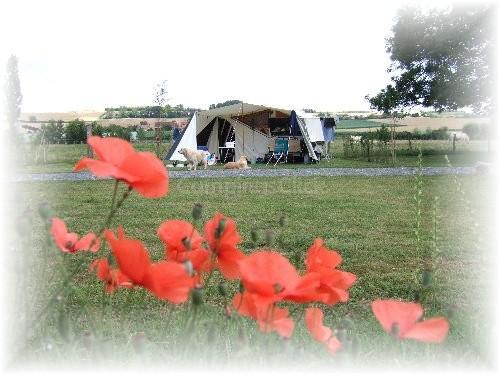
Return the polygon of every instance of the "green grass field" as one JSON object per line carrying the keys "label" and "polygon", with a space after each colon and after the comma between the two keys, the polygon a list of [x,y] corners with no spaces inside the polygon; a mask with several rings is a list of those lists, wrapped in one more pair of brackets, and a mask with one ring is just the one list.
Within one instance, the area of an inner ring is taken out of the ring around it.
{"label": "green grass field", "polygon": [[[86,254],[64,255],[47,243],[46,229],[36,212],[40,202],[49,202],[54,214],[67,222],[69,229],[81,233],[97,229],[103,221],[109,205],[113,182],[109,181],[34,183],[19,183],[15,185],[25,227],[17,225],[21,238],[19,253],[26,278],[16,287],[30,293],[19,296],[30,321],[34,319],[48,298],[59,287],[67,268],[72,271],[80,258],[84,260],[70,289],[28,333],[31,338],[21,357],[26,359],[67,361],[72,364],[104,361],[104,358],[120,358],[125,364],[133,361],[179,363],[189,358],[191,365],[230,361],[267,364],[266,355],[274,361],[300,366],[306,363],[328,363],[333,366],[348,363],[359,365],[377,362],[392,366],[418,360],[422,363],[472,364],[484,362],[488,333],[487,276],[488,239],[492,232],[489,205],[493,181],[485,177],[461,177],[457,179],[471,204],[467,206],[452,176],[423,178],[422,232],[420,246],[413,232],[416,216],[413,196],[415,181],[411,177],[269,178],[171,180],[169,194],[162,199],[146,200],[133,193],[112,224],[123,224],[128,235],[144,241],[155,260],[162,257],[163,247],[155,232],[162,221],[174,218],[189,220],[192,206],[199,202],[204,204],[204,221],[218,210],[235,219],[242,238],[241,248],[247,253],[265,244],[265,232],[271,230],[274,234],[273,245],[302,270],[306,250],[315,237],[322,237],[331,248],[338,249],[344,260],[341,268],[359,276],[348,303],[325,309],[325,324],[338,329],[343,319],[349,321],[344,335],[356,343],[355,347],[331,359],[320,344],[311,340],[299,319],[292,341],[282,341],[276,335],[259,335],[253,323],[241,317],[224,318],[223,300],[217,293],[218,275],[211,280],[194,332],[186,331],[185,313],[189,306],[174,306],[162,303],[141,290],[121,290],[111,296],[103,294],[103,286],[86,270],[92,256]],[[384,333],[370,312],[370,302],[377,298],[399,298],[410,301],[421,287],[420,278],[423,265],[430,255],[435,268],[432,285],[421,298],[428,317],[446,315],[452,327],[446,342],[441,345],[406,342],[397,343]],[[432,250],[434,197],[439,197],[438,220],[438,252]],[[257,230],[260,239],[253,245],[250,230]],[[237,283],[229,283],[231,294],[238,289]],[[278,224],[280,216],[286,217],[284,228]],[[61,332],[69,332],[67,342],[61,336]],[[292,316],[299,318],[299,312],[292,309]]]}
{"label": "green grass field", "polygon": [[[478,161],[490,161],[494,159],[494,153],[487,153],[487,143],[483,141],[473,141],[468,144],[457,144],[456,152],[452,154],[452,146],[446,141],[413,141],[410,151],[408,141],[397,141],[397,157],[395,166],[416,166],[416,157],[419,148],[423,151],[423,166],[445,166],[446,162],[444,158],[445,153],[449,156],[451,163],[456,166],[472,166]],[[87,146],[83,144],[75,145],[49,145],[46,152],[46,162],[44,162],[40,153],[39,161],[35,161],[36,147],[28,148],[24,151],[25,161],[19,168],[19,172],[30,173],[41,173],[70,172],[75,164],[81,157],[86,156]],[[342,141],[339,137],[333,144],[331,151],[333,160],[325,160],[315,164],[292,163],[278,164],[276,168],[328,167],[385,167],[392,166],[392,161],[388,153],[385,157],[377,157],[370,161],[362,159],[344,158]],[[141,142],[134,145],[138,150],[156,152],[156,146],[152,143],[145,143]],[[162,144],[160,148],[160,155],[164,156],[169,148],[170,144]],[[270,165],[256,164],[252,168],[275,168]],[[209,168],[223,168],[222,163]]]}
{"label": "green grass field", "polygon": [[[342,120],[338,122],[337,130],[365,129],[370,128],[379,128],[384,123],[374,121],[366,120]],[[386,125],[388,125],[391,123],[391,119],[388,119]],[[405,125],[398,125],[395,127],[400,127]]]}

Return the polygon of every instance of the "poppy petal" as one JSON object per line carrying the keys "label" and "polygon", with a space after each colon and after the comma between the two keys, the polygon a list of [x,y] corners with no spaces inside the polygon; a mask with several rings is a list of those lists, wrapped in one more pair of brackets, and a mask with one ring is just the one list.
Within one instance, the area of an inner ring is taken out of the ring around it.
{"label": "poppy petal", "polygon": [[157,297],[161,299],[166,300],[175,304],[183,303],[188,299],[190,291],[194,285],[193,278],[189,277],[183,265],[178,263],[166,261],[162,261],[151,265],[145,283],[147,288]]}
{"label": "poppy petal", "polygon": [[75,251],[82,250],[88,250],[92,252],[97,252],[100,246],[100,240],[96,238],[95,234],[91,232],[82,237],[81,239],[77,241],[74,247]]}
{"label": "poppy petal", "polygon": [[333,336],[327,341],[326,345],[328,350],[331,354],[335,354],[341,347],[342,345],[340,341],[334,336]]}
{"label": "poppy petal", "polygon": [[419,304],[410,302],[403,302],[395,300],[374,300],[371,305],[373,313],[386,332],[392,333],[394,323],[398,325],[398,336],[400,337],[404,336],[407,331],[420,319],[423,314],[423,309]]}
{"label": "poppy petal", "polygon": [[445,318],[439,317],[438,318],[434,318],[423,321],[416,324],[403,335],[404,338],[409,338],[417,340],[426,342],[439,343],[443,341],[446,337],[449,329],[449,323]]}
{"label": "poppy petal", "polygon": [[113,137],[102,138],[98,136],[92,136],[87,139],[87,142],[92,148],[100,160],[114,165],[120,165],[129,155],[134,153],[135,151],[132,145],[128,142],[124,140],[119,138]]}
{"label": "poppy petal", "polygon": [[314,339],[321,342],[325,342],[331,337],[332,333],[331,329],[323,325],[323,319],[324,315],[322,310],[318,308],[306,308],[305,313],[305,319],[307,328],[311,334]]}
{"label": "poppy petal", "polygon": [[119,230],[119,238],[117,239],[111,231],[105,231],[105,235],[120,269],[133,283],[141,285],[150,265],[150,259],[147,251],[141,241],[124,238],[123,230]]}

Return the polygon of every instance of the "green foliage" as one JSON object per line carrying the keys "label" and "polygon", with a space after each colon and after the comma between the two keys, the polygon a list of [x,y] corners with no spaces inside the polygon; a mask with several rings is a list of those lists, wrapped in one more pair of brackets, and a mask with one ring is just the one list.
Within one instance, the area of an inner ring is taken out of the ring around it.
{"label": "green foliage", "polygon": [[86,126],[84,121],[77,119],[70,122],[66,127],[65,135],[65,139],[67,143],[82,143],[86,142],[87,135],[86,134]]}
{"label": "green foliage", "polygon": [[169,118],[190,117],[195,112],[200,109],[194,108],[186,108],[181,104],[174,106],[167,105],[163,106],[153,106],[131,107],[124,106],[105,108],[105,113],[100,117],[103,119],[130,118]]}
{"label": "green foliage", "polygon": [[382,124],[382,126],[378,129],[376,130],[375,135],[376,139],[377,139],[380,141],[387,143],[390,139],[390,132],[388,127],[384,124]]}
{"label": "green foliage", "polygon": [[5,109],[8,125],[13,126],[19,117],[21,110],[21,106],[23,97],[21,91],[20,82],[18,72],[18,60],[16,56],[12,55],[8,59],[6,72],[5,91]]}
{"label": "green foliage", "polygon": [[41,127],[41,134],[44,138],[46,143],[52,144],[56,144],[64,142],[64,136],[65,132],[64,125],[62,121],[56,121],[52,120],[47,124],[43,124]]}
{"label": "green foliage", "polygon": [[209,109],[213,109],[227,106],[242,103],[242,101],[240,100],[227,100],[227,101],[220,103],[214,104],[210,104]]}
{"label": "green foliage", "polygon": [[462,131],[467,134],[470,138],[471,139],[475,140],[480,139],[486,139],[490,138],[491,134],[490,133],[490,125],[485,123],[483,124],[471,123],[467,123],[462,129]]}
{"label": "green foliage", "polygon": [[494,5],[484,4],[472,4],[467,6],[457,5],[445,10],[434,10],[424,13],[417,8],[407,7],[398,12],[397,20],[392,29],[393,34],[387,41],[387,51],[390,55],[392,62],[389,72],[396,73],[391,78],[393,82],[372,98],[367,97],[372,108],[386,112],[396,108],[403,108],[416,105],[434,108],[439,111],[450,110],[470,106],[477,112],[487,112],[491,109],[492,79],[490,72],[494,33],[493,25]]}

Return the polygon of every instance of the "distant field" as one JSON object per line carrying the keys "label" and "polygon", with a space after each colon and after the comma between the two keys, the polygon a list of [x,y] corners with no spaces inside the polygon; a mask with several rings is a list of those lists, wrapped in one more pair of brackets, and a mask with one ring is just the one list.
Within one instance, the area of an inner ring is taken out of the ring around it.
{"label": "distant field", "polygon": [[[377,128],[381,126],[381,122],[378,122],[378,120],[342,120],[338,122],[337,130],[346,130],[357,129],[355,130],[364,129]],[[399,126],[405,126],[403,125],[396,125]],[[387,123],[387,120],[383,120],[386,121]]]}
{"label": "distant field", "polygon": [[[442,127],[446,127],[451,130],[461,130],[464,125],[472,123],[475,124],[482,124],[491,122],[489,118],[462,118],[444,117],[440,118],[420,117],[407,117],[398,121],[399,126],[407,126],[409,131],[415,129],[424,130],[428,128],[434,129],[438,129]],[[375,119],[373,120],[369,120],[371,124],[373,122],[391,124],[391,119]]]}

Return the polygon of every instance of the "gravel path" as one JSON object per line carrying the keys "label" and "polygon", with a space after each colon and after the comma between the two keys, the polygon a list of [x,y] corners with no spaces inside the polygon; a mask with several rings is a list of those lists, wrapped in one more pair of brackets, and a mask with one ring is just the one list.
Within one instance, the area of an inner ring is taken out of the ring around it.
{"label": "gravel path", "polygon": [[[371,176],[410,176],[416,173],[417,168],[411,167],[396,167],[394,168],[307,168],[285,169],[285,168],[273,169],[222,170],[224,169],[188,171],[169,170],[169,177],[174,179],[181,178],[209,178],[232,177],[271,177],[275,176],[279,177],[294,176]],[[81,172],[77,173],[70,172],[66,173],[45,173],[19,174],[13,178],[15,182],[60,181],[70,181],[95,180],[96,178],[88,172]],[[423,167],[423,175],[429,176],[453,174],[468,175],[476,173],[476,169],[472,167]]]}

